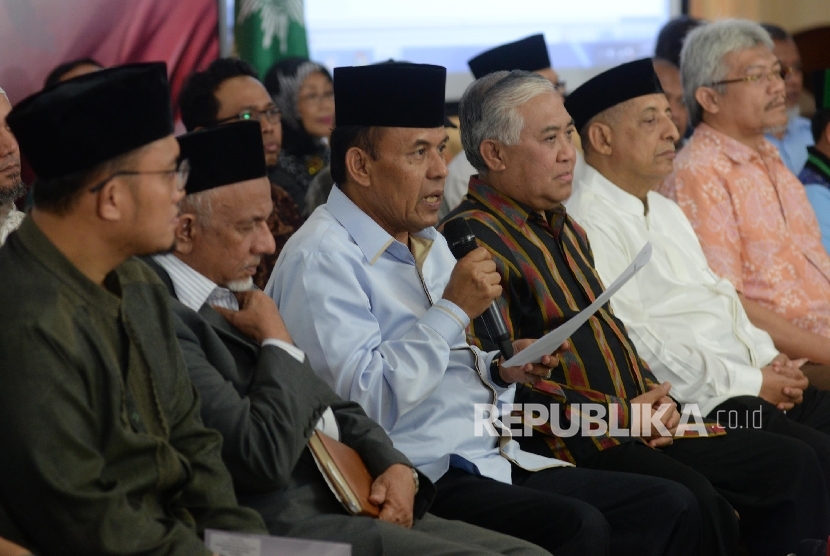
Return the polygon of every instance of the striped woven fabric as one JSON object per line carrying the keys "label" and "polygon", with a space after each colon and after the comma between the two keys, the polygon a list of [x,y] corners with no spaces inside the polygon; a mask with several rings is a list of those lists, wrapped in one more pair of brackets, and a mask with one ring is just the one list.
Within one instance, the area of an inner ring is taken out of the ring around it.
{"label": "striped woven fabric", "polygon": [[[587,235],[562,206],[541,216],[501,194],[472,177],[468,194],[462,202],[445,220],[464,218],[469,223],[479,242],[493,253],[502,279],[503,295],[497,302],[513,339],[540,337],[570,319],[594,301],[605,288],[595,270]],[[649,384],[658,382],[645,363],[638,355],[621,322],[607,303],[570,338],[570,349],[560,357],[560,365],[553,369],[551,379],[532,386],[520,386],[516,395],[516,403],[540,403],[548,406],[560,399],[563,393],[569,404],[559,407],[560,426],[565,429],[574,403],[600,403],[616,413],[619,426],[624,429],[630,425],[630,399],[647,391]],[[624,436],[614,437],[608,435],[560,438],[546,426],[535,427],[533,438],[523,438],[523,448],[577,463],[582,458],[633,439]],[[468,330],[470,342],[487,349],[498,349],[489,340],[480,319],[476,319]]]}

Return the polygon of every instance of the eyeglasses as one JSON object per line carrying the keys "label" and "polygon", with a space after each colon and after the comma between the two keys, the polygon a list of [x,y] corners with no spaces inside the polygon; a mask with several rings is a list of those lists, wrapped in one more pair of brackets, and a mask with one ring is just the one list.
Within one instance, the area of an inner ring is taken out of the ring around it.
{"label": "eyeglasses", "polygon": [[175,187],[177,191],[183,191],[189,176],[190,170],[190,165],[188,159],[183,159],[178,164],[176,169],[170,170],[148,171],[120,171],[112,174],[88,190],[91,194],[100,190],[112,179],[118,176],[143,175],[147,174],[152,175],[175,176]]}
{"label": "eyeglasses", "polygon": [[326,101],[333,101],[334,97],[334,90],[330,90],[323,93],[315,93],[303,95],[299,97],[299,103],[321,104]]}
{"label": "eyeglasses", "polygon": [[272,107],[265,110],[246,109],[236,115],[221,119],[216,121],[216,124],[226,123],[232,121],[238,121],[257,120],[261,122],[263,117],[271,124],[278,124],[281,120],[281,112],[279,108],[275,107]]}
{"label": "eyeglasses", "polygon": [[566,81],[559,80],[554,83],[553,83],[555,90],[559,93],[564,95],[566,91]]}
{"label": "eyeglasses", "polygon": [[785,79],[785,70],[783,69],[774,70],[767,73],[755,74],[740,78],[730,79],[713,82],[708,85],[710,87],[714,87],[720,85],[745,82],[748,83],[755,83],[762,82],[761,80],[765,77],[767,82],[774,82]]}

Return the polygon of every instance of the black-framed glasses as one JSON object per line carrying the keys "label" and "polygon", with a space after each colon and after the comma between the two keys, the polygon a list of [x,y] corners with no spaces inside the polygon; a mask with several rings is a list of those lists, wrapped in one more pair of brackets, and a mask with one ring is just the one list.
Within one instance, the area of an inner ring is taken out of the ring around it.
{"label": "black-framed glasses", "polygon": [[216,121],[216,124],[220,124],[235,121],[257,120],[261,122],[263,117],[271,124],[277,124],[281,122],[281,110],[276,107],[271,107],[265,110],[247,109],[243,110],[236,115],[221,119]]}
{"label": "black-framed glasses", "polygon": [[778,69],[765,73],[751,75],[740,78],[730,79],[713,82],[708,85],[710,87],[714,87],[720,85],[745,82],[748,83],[759,83],[765,77],[767,82],[773,82],[783,80],[786,75],[784,68]]}
{"label": "black-framed glasses", "polygon": [[89,192],[92,193],[99,191],[112,179],[117,176],[142,175],[154,175],[175,176],[175,187],[177,191],[183,191],[190,173],[190,165],[188,159],[184,159],[179,161],[176,168],[172,170],[144,171],[121,171],[113,173],[90,189]]}

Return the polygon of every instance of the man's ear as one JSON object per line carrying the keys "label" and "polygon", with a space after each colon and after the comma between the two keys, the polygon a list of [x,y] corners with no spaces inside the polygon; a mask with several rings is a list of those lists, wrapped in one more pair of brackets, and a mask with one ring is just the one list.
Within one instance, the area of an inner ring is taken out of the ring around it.
{"label": "man's ear", "polygon": [[500,142],[490,139],[482,141],[479,147],[479,152],[485,163],[487,165],[488,171],[497,172],[503,171],[506,167],[505,160],[505,150]]}
{"label": "man's ear", "polygon": [[100,191],[97,192],[95,201],[98,217],[108,222],[117,222],[122,220],[126,213],[126,207],[135,203],[134,192],[130,190],[130,186],[117,176],[112,178],[104,184]]}
{"label": "man's ear", "polygon": [[371,184],[371,180],[370,176],[371,166],[374,161],[370,155],[365,151],[357,147],[352,147],[346,152],[345,159],[345,167],[347,175],[350,180],[363,187],[367,187]]}
{"label": "man's ear", "polygon": [[695,99],[701,107],[704,112],[715,114],[719,112],[719,95],[712,87],[699,87],[695,92]]}
{"label": "man's ear", "polygon": [[590,150],[602,155],[609,156],[612,154],[613,148],[612,132],[610,126],[601,122],[597,121],[590,124],[587,131],[587,137],[590,144]]}
{"label": "man's ear", "polygon": [[186,255],[191,253],[193,249],[193,239],[195,234],[198,234],[195,215],[190,213],[184,213],[179,215],[179,221],[175,231],[175,237],[176,241],[174,251],[180,254]]}

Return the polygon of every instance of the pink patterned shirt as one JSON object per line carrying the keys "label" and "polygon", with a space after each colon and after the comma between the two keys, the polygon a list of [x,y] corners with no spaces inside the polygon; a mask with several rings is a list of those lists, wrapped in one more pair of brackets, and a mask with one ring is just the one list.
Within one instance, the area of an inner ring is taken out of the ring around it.
{"label": "pink patterned shirt", "polygon": [[686,214],[698,236],[711,268],[721,276],[730,280],[738,291],[750,299],[780,314],[795,325],[830,338],[830,258],[823,248],[818,223],[801,183],[784,165],[775,147],[764,139],[757,151],[705,124],[700,124],[687,144],[678,154],[674,164],[674,172],[664,180],[658,191],[677,202]]}

